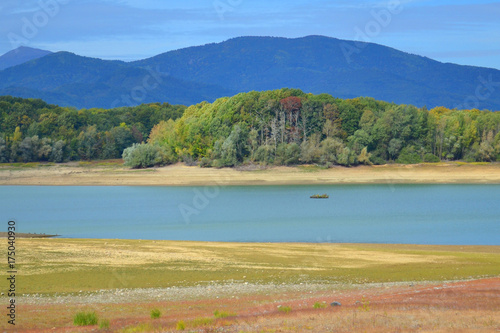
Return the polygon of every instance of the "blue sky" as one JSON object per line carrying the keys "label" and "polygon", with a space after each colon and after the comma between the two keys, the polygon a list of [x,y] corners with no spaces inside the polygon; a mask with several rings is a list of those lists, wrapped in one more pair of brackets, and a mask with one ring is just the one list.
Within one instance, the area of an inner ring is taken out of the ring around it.
{"label": "blue sky", "polygon": [[22,44],[23,45],[55,51],[69,51],[81,55],[109,59],[133,60],[145,58],[167,51],[185,47],[223,41],[236,36],[266,36],[299,37],[310,35],[322,35],[344,39],[369,41],[445,62],[488,67],[500,69],[500,2],[476,0],[435,1],[421,0],[353,1],[295,0],[279,1],[265,0],[185,0],[181,1],[135,0],[1,0],[0,5],[0,55]]}

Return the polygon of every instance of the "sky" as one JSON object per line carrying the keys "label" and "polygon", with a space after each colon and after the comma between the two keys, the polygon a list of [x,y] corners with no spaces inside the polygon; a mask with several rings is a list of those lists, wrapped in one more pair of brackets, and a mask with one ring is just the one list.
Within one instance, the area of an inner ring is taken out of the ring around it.
{"label": "sky", "polygon": [[91,57],[129,61],[146,58],[175,49],[223,41],[238,36],[275,36],[293,38],[311,35],[321,35],[343,39],[367,41],[392,47],[407,52],[428,57],[439,61],[500,69],[500,2],[477,0],[432,1],[428,0],[389,0],[385,1],[349,0],[328,1],[322,0],[188,0],[177,1],[158,0],[0,0],[0,55],[21,45],[53,51],[67,51]]}

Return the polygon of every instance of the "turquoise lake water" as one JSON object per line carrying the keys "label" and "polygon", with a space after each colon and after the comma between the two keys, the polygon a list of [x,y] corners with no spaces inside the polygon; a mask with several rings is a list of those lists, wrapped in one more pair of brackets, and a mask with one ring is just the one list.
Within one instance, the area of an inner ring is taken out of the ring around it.
{"label": "turquoise lake water", "polygon": [[[104,238],[259,242],[343,242],[478,245],[500,245],[500,185],[327,185],[321,186],[248,186],[208,187],[74,187],[0,186],[0,214],[6,232],[8,221],[14,219],[19,232],[53,233],[72,238]],[[328,193],[330,199],[309,199],[310,195]]]}

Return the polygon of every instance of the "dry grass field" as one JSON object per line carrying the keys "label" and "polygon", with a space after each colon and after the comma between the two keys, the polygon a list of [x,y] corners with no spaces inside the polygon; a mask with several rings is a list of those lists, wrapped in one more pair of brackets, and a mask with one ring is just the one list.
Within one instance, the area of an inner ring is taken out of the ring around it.
{"label": "dry grass field", "polygon": [[[182,327],[187,332],[427,332],[463,332],[476,329],[482,332],[494,332],[500,329],[500,246],[435,246],[363,244],[225,243],[162,241],[56,239],[18,239],[18,286],[16,331],[35,332],[76,332],[99,331],[138,332],[180,332]],[[81,311],[97,313],[100,323],[109,321],[109,330],[98,325],[80,327],[73,324],[73,317]],[[152,320],[150,312],[155,309],[161,312],[160,318]],[[5,318],[0,324],[3,330],[9,329]],[[334,301],[340,302],[342,306],[329,306]],[[7,304],[7,297],[1,296],[2,304]]]}

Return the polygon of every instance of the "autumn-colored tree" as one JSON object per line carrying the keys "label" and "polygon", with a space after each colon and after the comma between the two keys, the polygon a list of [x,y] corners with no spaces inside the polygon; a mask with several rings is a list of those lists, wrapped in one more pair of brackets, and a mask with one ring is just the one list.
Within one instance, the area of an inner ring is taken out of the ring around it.
{"label": "autumn-colored tree", "polygon": [[285,119],[284,117],[285,122],[288,121],[288,126],[289,128],[286,141],[288,142],[292,141],[299,142],[299,123],[300,111],[302,107],[302,101],[299,97],[291,96],[280,100],[280,104],[281,108],[285,113]]}

